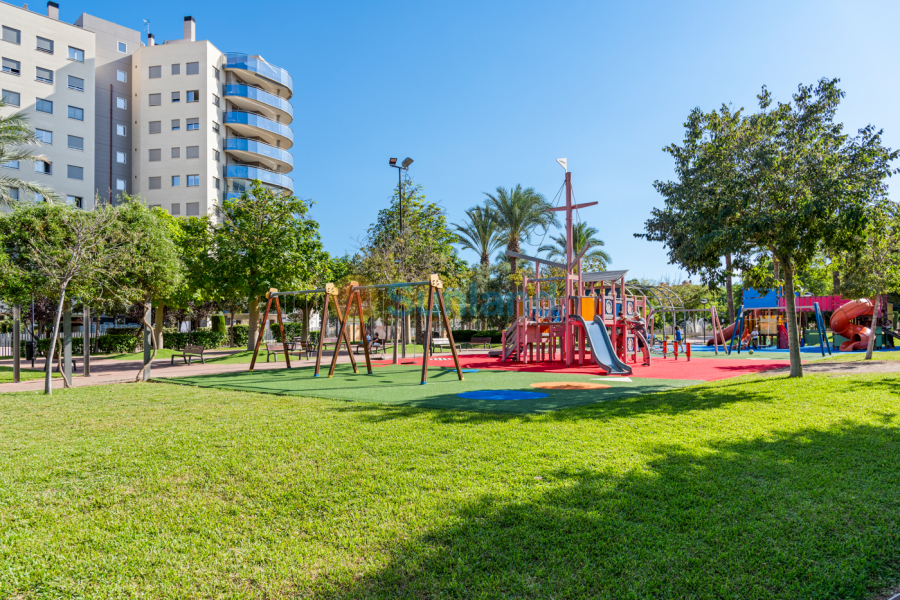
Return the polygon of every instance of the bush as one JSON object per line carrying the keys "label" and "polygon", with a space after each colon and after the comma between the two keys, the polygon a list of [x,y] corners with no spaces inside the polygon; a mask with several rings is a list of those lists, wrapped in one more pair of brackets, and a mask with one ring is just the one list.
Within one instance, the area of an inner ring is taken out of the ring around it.
{"label": "bush", "polygon": [[[77,337],[73,337],[72,342],[72,352],[73,356],[77,355],[78,356],[83,355],[83,338]],[[37,340],[37,346],[40,353],[45,356],[49,350],[50,342],[50,338],[46,338]],[[21,345],[22,349],[20,352],[23,357],[24,355],[24,348],[27,342],[23,341]],[[62,347],[63,340],[62,335],[59,336],[58,347]]]}
{"label": "bush", "polygon": [[97,337],[97,345],[99,352],[103,354],[110,353],[131,353],[137,351],[139,339],[134,335],[108,334]]}
{"label": "bush", "polygon": [[122,327],[110,327],[105,330],[106,335],[130,335],[136,337],[140,337],[142,329],[141,327],[130,328]]}
{"label": "bush", "polygon": [[226,340],[226,335],[222,332],[216,331],[206,328],[202,328],[191,332],[183,333],[181,332],[164,334],[163,343],[163,348],[174,349],[182,349],[188,344],[204,346],[209,349],[218,347],[224,344]]}
{"label": "bush", "polygon": [[225,321],[225,317],[222,315],[211,315],[211,329],[212,331],[221,333],[227,337],[227,331]]}
{"label": "bush", "polygon": [[246,347],[249,337],[249,325],[233,325],[230,327],[233,337],[233,342],[235,347]]}
{"label": "bush", "polygon": [[[289,341],[290,340],[295,337],[302,337],[303,323],[284,323],[285,334]],[[276,341],[281,342],[280,329],[276,323],[272,328],[273,336]]]}

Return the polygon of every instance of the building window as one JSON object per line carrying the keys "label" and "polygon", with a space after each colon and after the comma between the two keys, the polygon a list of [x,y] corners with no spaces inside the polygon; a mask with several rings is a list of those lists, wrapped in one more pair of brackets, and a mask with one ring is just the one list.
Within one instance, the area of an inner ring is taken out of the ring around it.
{"label": "building window", "polygon": [[186,149],[186,159],[195,159],[199,158],[199,146],[188,146]]}
{"label": "building window", "polygon": [[52,131],[45,130],[41,129],[35,129],[35,132],[37,140],[45,144],[52,144]]}
{"label": "building window", "polygon": [[161,106],[161,96],[160,92],[155,94],[149,94],[149,106]]}
{"label": "building window", "polygon": [[199,175],[188,175],[187,178],[187,187],[198,187],[199,185]]}
{"label": "building window", "polygon": [[127,82],[127,72],[119,70],[117,70],[117,80],[121,82]]}
{"label": "building window", "polygon": [[161,149],[149,149],[149,162],[156,162],[161,161]]}
{"label": "building window", "polygon": [[122,164],[126,164],[127,158],[126,152],[118,151],[116,152],[117,158],[117,163]]}
{"label": "building window", "polygon": [[19,198],[19,189],[14,187],[6,189],[8,194],[11,199],[18,200]]}
{"label": "building window", "polygon": [[52,163],[45,161],[38,160],[34,162],[34,167],[35,173],[45,174],[52,175]]}
{"label": "building window", "polygon": [[68,148],[76,150],[83,151],[84,149],[84,139],[78,136],[68,135],[67,138],[67,144]]}
{"label": "building window", "polygon": [[219,69],[215,68],[217,67],[212,67],[213,71],[213,77],[217,80],[221,79],[220,78],[220,74]]}
{"label": "building window", "polygon": [[200,212],[199,207],[199,203],[196,202],[192,203],[186,203],[186,212],[187,216],[199,216]]}
{"label": "building window", "polygon": [[67,178],[77,180],[84,180],[84,171],[83,167],[70,165],[67,165]]}
{"label": "building window", "polygon": [[53,71],[40,67],[36,67],[36,80],[42,82],[52,84],[53,82]]}
{"label": "building window", "polygon": [[71,119],[82,121],[84,120],[84,109],[72,106],[68,106],[68,117]]}
{"label": "building window", "polygon": [[20,62],[11,59],[3,58],[2,61],[2,70],[3,72],[15,75],[20,75]]}
{"label": "building window", "polygon": [[220,99],[218,95],[213,94],[213,105],[218,106],[220,106]]}
{"label": "building window", "polygon": [[186,103],[192,103],[199,102],[199,90],[191,90],[186,92]]}
{"label": "building window", "polygon": [[47,38],[38,37],[36,38],[37,42],[36,49],[53,55],[54,49],[54,44],[53,40],[45,39]]}
{"label": "building window", "polygon": [[20,93],[12,91],[6,90],[2,90],[2,100],[7,106],[11,106],[20,107]]}
{"label": "building window", "polygon": [[218,162],[219,162],[220,158],[220,153],[218,150],[214,149],[213,150],[213,156],[215,161]]}
{"label": "building window", "polygon": [[187,130],[190,131],[195,130],[199,130],[199,118],[190,118],[188,119],[187,120]]}
{"label": "building window", "polygon": [[214,121],[212,123],[212,131],[216,133],[219,133],[220,130],[220,126],[218,122]]}
{"label": "building window", "polygon": [[66,200],[69,205],[79,209],[83,209],[83,198],[75,196],[67,195]]}
{"label": "building window", "polygon": [[123,53],[127,53],[127,47],[126,43],[122,42],[118,42],[117,46],[118,52]]}
{"label": "building window", "polygon": [[161,133],[161,121],[149,121],[149,134],[156,134]]}
{"label": "building window", "polygon": [[36,111],[51,114],[53,113],[53,102],[48,100],[40,99],[36,99]]}
{"label": "building window", "polygon": [[19,161],[9,161],[1,164],[5,168],[13,169],[18,170],[20,167]]}
{"label": "building window", "polygon": [[171,183],[172,187],[176,187],[180,186],[180,176],[172,176],[171,179]]}
{"label": "building window", "polygon": [[199,75],[199,62],[186,63],[186,75]]}
{"label": "building window", "polygon": [[149,66],[149,79],[161,78],[161,66]]}
{"label": "building window", "polygon": [[171,122],[171,128],[173,131],[178,130],[180,130],[180,119],[173,119]]}
{"label": "building window", "polygon": [[180,203],[175,203],[171,205],[171,207],[170,214],[174,216],[179,216],[180,214]]}
{"label": "building window", "polygon": [[175,91],[171,93],[171,102],[176,103],[180,102],[180,91]]}
{"label": "building window", "polygon": [[123,97],[117,97],[116,100],[116,107],[119,109],[123,109],[123,110],[127,109],[127,99]]}
{"label": "building window", "polygon": [[74,48],[70,46],[68,49],[68,59],[80,62],[84,62],[84,51],[80,49]]}
{"label": "building window", "polygon": [[156,189],[161,189],[161,177],[150,177],[149,180],[149,189],[153,190]]}
{"label": "building window", "polygon": [[2,26],[2,40],[10,42],[16,44],[20,44],[21,36],[21,31],[6,26]]}
{"label": "building window", "polygon": [[215,177],[213,177],[213,185],[215,189],[219,189],[220,187],[220,182],[219,178]]}
{"label": "building window", "polygon": [[126,189],[126,181],[123,179],[116,179],[116,190],[119,191],[125,191]]}
{"label": "building window", "polygon": [[180,147],[172,147],[171,150],[171,157],[172,159],[176,159],[180,158]]}
{"label": "building window", "polygon": [[117,135],[122,136],[127,136],[127,126],[122,124],[117,124],[116,127],[116,131]]}
{"label": "building window", "polygon": [[82,92],[84,91],[84,80],[80,78],[69,75],[68,78],[68,88],[74,90]]}

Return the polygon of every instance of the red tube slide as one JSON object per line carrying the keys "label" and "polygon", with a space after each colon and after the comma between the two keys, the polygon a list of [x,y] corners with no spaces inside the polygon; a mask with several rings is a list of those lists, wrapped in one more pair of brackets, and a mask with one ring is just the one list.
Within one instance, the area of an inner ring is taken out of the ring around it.
{"label": "red tube slide", "polygon": [[869,337],[872,333],[871,328],[851,323],[850,320],[861,316],[874,315],[874,304],[866,298],[846,303],[834,311],[830,320],[830,325],[834,333],[849,339],[840,345],[840,351],[848,351],[866,349],[868,344]]}
{"label": "red tube slide", "polygon": [[[718,336],[718,343],[724,345],[730,343],[736,323],[724,328],[722,332]],[[742,338],[741,343],[745,342],[751,338],[751,332],[745,327]],[[706,343],[708,347],[714,345],[714,338],[710,338]]]}

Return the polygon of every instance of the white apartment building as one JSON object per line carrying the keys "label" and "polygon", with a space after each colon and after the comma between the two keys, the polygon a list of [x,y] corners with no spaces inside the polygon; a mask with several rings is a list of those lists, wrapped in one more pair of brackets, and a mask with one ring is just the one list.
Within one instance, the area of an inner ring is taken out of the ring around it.
{"label": "white apartment building", "polygon": [[87,210],[93,206],[95,197],[107,202],[123,193],[139,195],[151,206],[160,206],[174,215],[191,216],[212,213],[216,204],[229,195],[240,195],[255,178],[277,191],[293,191],[292,171],[292,79],[288,73],[257,56],[241,53],[224,53],[207,40],[196,40],[194,18],[184,17],[184,38],[157,44],[151,33],[144,45],[140,32],[84,13],[71,26],[58,20],[58,4],[49,1],[46,15],[0,2],[0,12],[3,97],[11,104],[2,111],[24,110],[45,141],[43,149],[50,166],[38,165],[36,177]]}

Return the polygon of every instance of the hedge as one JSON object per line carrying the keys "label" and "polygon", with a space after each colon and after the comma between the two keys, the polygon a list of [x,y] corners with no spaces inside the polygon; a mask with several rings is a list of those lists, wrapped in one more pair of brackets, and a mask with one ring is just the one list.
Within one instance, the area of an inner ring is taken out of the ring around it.
{"label": "hedge", "polygon": [[163,347],[169,349],[182,349],[188,344],[204,346],[209,349],[218,347],[224,344],[226,340],[226,335],[222,332],[204,328],[191,332],[183,333],[181,332],[164,334],[163,341]]}
{"label": "hedge", "polygon": [[211,329],[212,331],[221,333],[227,337],[227,331],[225,323],[225,317],[222,315],[211,315]]}
{"label": "hedge", "polygon": [[501,343],[502,330],[453,330],[452,332],[455,343],[463,343],[470,342],[473,337],[491,337],[491,343],[497,344]]}
{"label": "hedge", "polygon": [[230,327],[234,340],[233,342],[235,347],[246,347],[249,337],[249,325],[245,325],[237,324]]}
{"label": "hedge", "polygon": [[[105,334],[96,338],[97,346],[100,354],[115,353],[131,353],[136,351],[138,344],[138,339],[132,335],[115,335]],[[79,337],[72,337],[72,352],[74,356],[79,356],[83,355],[83,338]],[[44,355],[48,352],[50,344],[50,338],[46,338],[37,340],[38,351]],[[62,335],[58,341],[62,344]],[[22,343],[23,349],[26,344]]]}
{"label": "hedge", "polygon": [[126,327],[111,327],[104,330],[107,335],[129,335],[135,337],[140,337],[140,333],[143,331],[142,327],[124,328]]}

